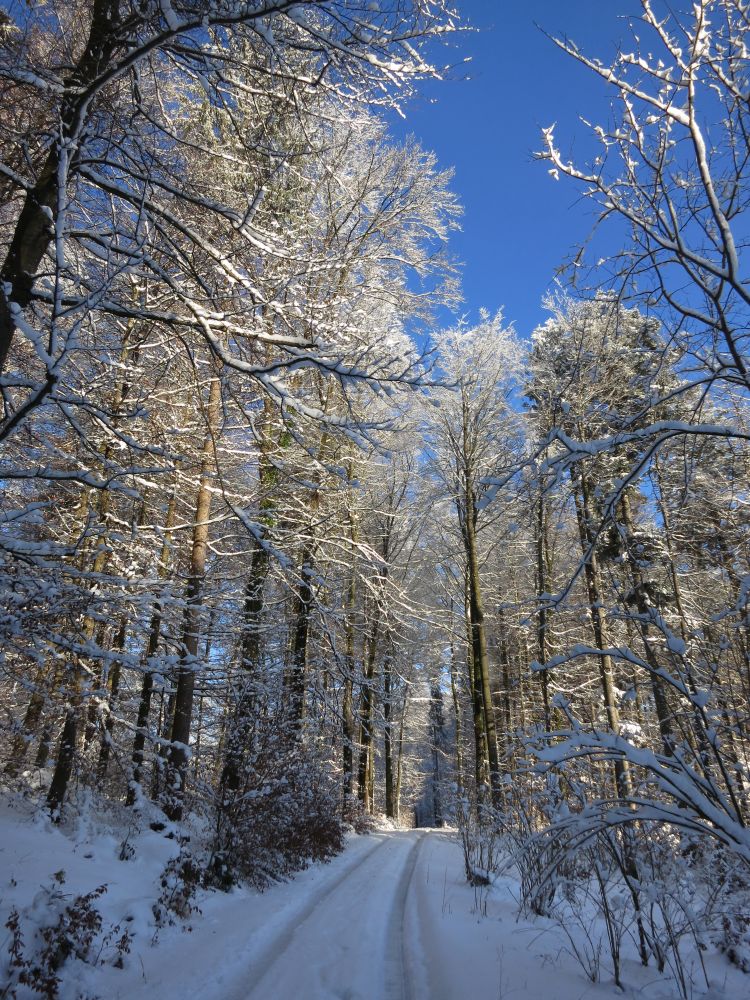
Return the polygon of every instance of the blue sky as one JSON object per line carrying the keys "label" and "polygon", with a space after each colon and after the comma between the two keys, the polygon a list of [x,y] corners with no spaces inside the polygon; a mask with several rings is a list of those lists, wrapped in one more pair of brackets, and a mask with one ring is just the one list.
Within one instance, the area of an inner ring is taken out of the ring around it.
{"label": "blue sky", "polygon": [[553,45],[534,22],[552,34],[566,34],[588,53],[609,61],[619,40],[629,39],[628,15],[638,11],[638,0],[454,0],[466,20],[480,30],[459,37],[450,57],[472,56],[472,62],[455,70],[452,79],[424,87],[424,97],[406,107],[406,121],[395,125],[396,132],[413,133],[425,148],[434,150],[442,167],[455,167],[454,189],[464,205],[463,230],[452,238],[453,253],[463,262],[464,311],[473,323],[481,306],[493,311],[501,306],[524,338],[546,317],[540,301],[556,270],[590,231],[594,216],[571,181],[551,179],[544,163],[532,161],[532,153],[541,147],[540,129],[557,121],[556,134],[564,151],[574,152],[586,143],[578,115],[606,121],[611,99],[604,84]]}

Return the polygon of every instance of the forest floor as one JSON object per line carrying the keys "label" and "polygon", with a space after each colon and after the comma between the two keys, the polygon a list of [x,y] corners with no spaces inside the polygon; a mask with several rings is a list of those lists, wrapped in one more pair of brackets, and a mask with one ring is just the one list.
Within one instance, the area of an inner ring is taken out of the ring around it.
{"label": "forest floor", "polygon": [[[42,817],[25,815],[17,809],[0,809],[0,918],[4,924],[14,906],[19,913],[26,954],[39,928],[79,894],[106,883],[107,891],[95,900],[104,924],[85,961],[69,960],[60,971],[60,1000],[81,998],[187,1000],[499,1000],[592,1000],[623,995],[655,1000],[680,996],[675,983],[652,968],[642,968],[625,943],[622,969],[624,992],[614,985],[606,955],[605,929],[593,919],[566,930],[551,920],[518,918],[519,881],[510,875],[476,890],[466,883],[461,847],[450,830],[382,830],[349,839],[346,850],[328,865],[317,864],[262,893],[244,887],[225,893],[199,891],[179,921],[157,929],[152,909],[163,866],[180,851],[176,842],[150,830],[126,839],[135,853],[123,849],[123,837],[106,831],[91,818],[64,832],[51,827]],[[692,978],[689,997],[734,1000],[750,996],[750,979],[710,949],[706,954],[684,956]],[[573,951],[588,948],[598,957],[599,983],[587,978]],[[0,935],[0,997],[12,942],[10,928]],[[120,962],[117,947],[123,928],[128,929],[129,949]],[[707,968],[710,988],[703,977],[701,963]],[[17,997],[37,995],[18,988]]]}

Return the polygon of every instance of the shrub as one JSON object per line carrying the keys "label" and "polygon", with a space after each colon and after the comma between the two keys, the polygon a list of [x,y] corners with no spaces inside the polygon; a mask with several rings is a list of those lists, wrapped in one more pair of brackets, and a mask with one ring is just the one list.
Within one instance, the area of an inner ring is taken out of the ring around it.
{"label": "shrub", "polygon": [[285,734],[272,718],[255,721],[249,741],[250,748],[242,765],[239,787],[234,790],[220,789],[220,799],[216,804],[216,831],[209,875],[214,883],[227,888],[237,879],[243,879],[262,889],[274,880],[283,879],[311,862],[328,860],[343,849],[344,828],[340,816],[339,791],[323,762],[307,749]]}

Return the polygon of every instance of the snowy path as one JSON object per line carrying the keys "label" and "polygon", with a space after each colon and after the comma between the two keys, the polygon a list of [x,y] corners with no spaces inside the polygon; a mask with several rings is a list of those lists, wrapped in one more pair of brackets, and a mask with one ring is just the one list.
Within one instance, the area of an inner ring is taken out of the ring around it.
{"label": "snowy path", "polygon": [[237,999],[260,1000],[269,997],[324,997],[333,1000],[367,1000],[381,997],[385,1000],[414,1000],[409,983],[404,931],[405,906],[418,858],[421,833],[393,833],[311,902],[296,922],[275,940],[264,957],[247,970],[255,984],[250,993],[237,993]]}
{"label": "snowy path", "polygon": [[[603,950],[601,982],[592,983],[583,973],[560,926],[541,918],[530,921],[518,917],[518,882],[510,876],[499,878],[491,890],[474,890],[465,881],[461,848],[449,832],[414,830],[376,833],[351,839],[345,852],[327,865],[317,865],[260,895],[246,889],[204,896],[191,934],[176,927],[163,932],[157,949],[138,939],[124,971],[100,968],[90,983],[92,994],[113,1000],[283,1000],[466,1000],[496,1000],[500,997],[519,1000],[610,1000],[623,994],[613,986]],[[664,1000],[676,993],[653,968],[642,969],[634,955],[622,956],[628,995],[644,1000]],[[710,993],[712,999],[746,996],[747,979],[728,967],[723,957],[715,957],[714,981],[722,987]],[[740,987],[729,987],[729,977],[739,977]]]}
{"label": "snowy path", "polygon": [[184,1000],[185,995],[209,1000],[421,1000],[423,994],[412,985],[412,967],[416,960],[405,926],[405,915],[419,866],[422,842],[430,835],[416,831],[378,832],[369,836],[354,838],[344,853],[328,865],[316,866],[260,895],[244,889],[229,895],[213,894],[201,903],[203,914],[195,919],[191,934],[172,929],[164,933],[158,949],[142,951],[125,973],[107,973],[109,996],[123,1000],[135,996],[157,1000]]}

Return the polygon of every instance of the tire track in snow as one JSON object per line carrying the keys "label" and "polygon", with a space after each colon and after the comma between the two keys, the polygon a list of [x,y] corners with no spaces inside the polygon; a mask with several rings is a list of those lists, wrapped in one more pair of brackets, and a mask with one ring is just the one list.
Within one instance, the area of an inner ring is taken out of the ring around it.
{"label": "tire track in snow", "polygon": [[[435,848],[442,841],[451,839],[444,830],[431,832],[429,844],[422,842],[427,849],[421,853],[419,860],[426,869],[422,877],[415,880],[414,890],[408,897],[405,915],[406,930],[404,941],[413,946],[408,965],[410,987],[413,993],[406,1000],[459,1000],[464,997],[467,988],[464,984],[458,993],[453,992],[443,973],[443,965],[447,954],[451,956],[448,960],[449,965],[455,965],[456,956],[460,954],[460,941],[453,944],[455,951],[447,950],[445,935],[436,934],[436,927],[442,925],[446,915],[446,882],[443,883],[443,897],[441,905],[430,885],[430,872],[439,884],[441,865],[435,866]],[[456,871],[464,872],[462,864]],[[452,913],[448,902],[448,914]]]}
{"label": "tire track in snow", "polygon": [[274,964],[288,948],[299,927],[308,920],[318,907],[322,904],[349,878],[365,865],[372,860],[373,856],[384,849],[390,842],[390,838],[384,837],[361,857],[342,871],[313,894],[302,908],[291,915],[285,927],[281,928],[271,940],[262,946],[257,955],[250,963],[247,970],[249,981],[245,980],[242,985],[238,984],[226,994],[224,1000],[247,1000]]}
{"label": "tire track in snow", "polygon": [[386,986],[385,993],[387,1000],[416,1000],[414,989],[406,937],[406,903],[417,865],[419,853],[425,834],[420,831],[408,855],[404,870],[399,881],[390,920],[387,947]]}
{"label": "tire track in snow", "polygon": [[404,941],[405,904],[416,866],[422,835],[391,834],[316,895],[247,967],[245,989],[231,991],[230,998],[259,1000],[299,1000],[303,998],[333,1000],[412,1000],[409,982]]}

